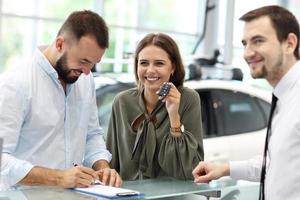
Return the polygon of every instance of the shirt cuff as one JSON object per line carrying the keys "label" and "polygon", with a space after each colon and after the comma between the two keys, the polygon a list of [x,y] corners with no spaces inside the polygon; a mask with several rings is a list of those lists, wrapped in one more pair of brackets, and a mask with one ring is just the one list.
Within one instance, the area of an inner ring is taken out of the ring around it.
{"label": "shirt cuff", "polygon": [[230,177],[231,177],[238,180],[239,179],[246,179],[246,175],[247,163],[246,161],[231,161],[230,163],[229,161],[230,169]]}
{"label": "shirt cuff", "polygon": [[230,176],[235,179],[241,179],[251,181],[258,181],[260,180],[261,170],[262,160],[260,156],[247,160],[243,161],[233,161],[229,162],[230,168]]}
{"label": "shirt cuff", "polygon": [[8,188],[15,185],[16,184],[24,178],[31,170],[34,166],[30,163],[26,161],[20,160],[18,160],[18,161],[11,165],[11,167],[2,170],[1,173],[1,188]]}
{"label": "shirt cuff", "polygon": [[83,163],[85,167],[86,166],[92,168],[93,165],[96,161],[101,160],[105,160],[109,163],[110,162],[112,158],[112,154],[108,151],[107,151],[105,152],[104,152],[96,154],[90,156],[86,159],[85,159]]}

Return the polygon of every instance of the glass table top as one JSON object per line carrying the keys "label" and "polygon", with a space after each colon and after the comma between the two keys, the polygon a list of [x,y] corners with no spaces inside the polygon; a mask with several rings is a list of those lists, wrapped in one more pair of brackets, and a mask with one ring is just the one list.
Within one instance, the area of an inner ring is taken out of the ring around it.
{"label": "glass table top", "polygon": [[[169,177],[163,177],[165,178],[150,179],[131,181],[124,181],[123,187],[139,191],[145,195],[143,197],[127,198],[125,199],[187,199],[207,199],[203,197],[203,195],[215,197],[210,200],[219,199],[225,200],[234,199],[239,199],[244,200],[257,199],[258,197],[259,184],[245,181],[237,181],[227,178],[213,181],[209,184],[197,184],[192,181],[187,181],[179,180]],[[53,187],[34,187],[34,188],[18,190],[0,191],[0,200],[34,200],[41,199],[46,200],[50,199],[77,200],[85,200],[106,199],[100,197],[90,196],[76,192],[72,190]],[[193,194],[200,194],[202,197],[198,195]]]}

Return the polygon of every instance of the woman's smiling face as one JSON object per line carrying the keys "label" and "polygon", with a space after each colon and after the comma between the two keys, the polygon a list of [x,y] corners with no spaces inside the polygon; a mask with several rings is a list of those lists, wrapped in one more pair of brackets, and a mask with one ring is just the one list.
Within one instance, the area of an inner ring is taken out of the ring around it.
{"label": "woman's smiling face", "polygon": [[144,87],[146,93],[150,92],[151,93],[155,93],[160,87],[164,82],[168,82],[172,73],[174,72],[174,67],[173,69],[172,63],[167,53],[162,49],[158,47],[153,45],[149,45],[142,49],[138,55],[138,67],[137,71],[139,80]]}

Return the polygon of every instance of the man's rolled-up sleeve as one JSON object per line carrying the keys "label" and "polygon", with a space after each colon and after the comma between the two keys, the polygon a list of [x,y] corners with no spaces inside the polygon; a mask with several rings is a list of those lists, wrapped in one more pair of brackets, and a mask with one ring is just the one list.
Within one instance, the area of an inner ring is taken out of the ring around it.
{"label": "man's rolled-up sleeve", "polygon": [[30,163],[26,161],[18,159],[6,153],[2,153],[1,175],[1,181],[2,187],[9,187],[14,185],[23,179],[30,171],[33,167],[34,166]]}
{"label": "man's rolled-up sleeve", "polygon": [[21,160],[13,156],[13,154],[17,146],[20,135],[20,131],[26,114],[26,106],[28,102],[25,93],[24,84],[18,84],[17,81],[18,77],[11,79],[11,77],[5,78],[2,77],[0,83],[0,138],[3,138],[2,160],[1,163],[1,185],[5,187],[9,187],[15,184],[24,178],[28,173],[32,169],[33,165],[27,161]]}

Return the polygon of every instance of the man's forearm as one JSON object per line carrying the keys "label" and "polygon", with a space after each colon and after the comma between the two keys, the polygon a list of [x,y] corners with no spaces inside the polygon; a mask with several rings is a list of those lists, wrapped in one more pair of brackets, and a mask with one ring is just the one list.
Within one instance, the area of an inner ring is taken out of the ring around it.
{"label": "man's forearm", "polygon": [[31,169],[31,171],[17,184],[28,185],[42,185],[55,186],[59,185],[61,178],[62,180],[63,175],[61,170],[50,169],[36,166]]}

